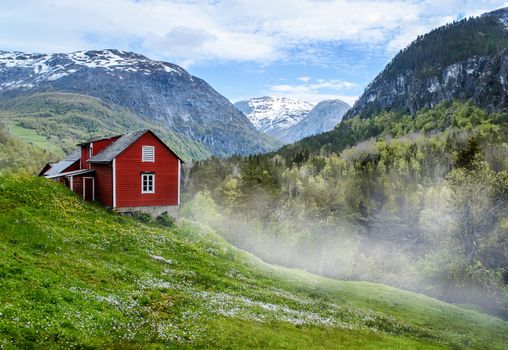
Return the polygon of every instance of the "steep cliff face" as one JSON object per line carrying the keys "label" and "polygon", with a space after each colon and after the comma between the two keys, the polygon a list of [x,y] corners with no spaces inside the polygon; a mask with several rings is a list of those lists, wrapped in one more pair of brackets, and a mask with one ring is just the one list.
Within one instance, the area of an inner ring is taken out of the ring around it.
{"label": "steep cliff face", "polygon": [[499,54],[492,57],[473,57],[446,67],[436,75],[423,79],[416,77],[413,71],[406,71],[397,75],[394,79],[384,80],[378,78],[370,85],[349,113],[348,116],[357,115],[367,116],[376,112],[388,110],[400,110],[414,113],[423,108],[429,108],[445,100],[457,99],[462,100],[471,100],[476,104],[490,110],[508,110],[508,49]]}
{"label": "steep cliff face", "polygon": [[113,104],[127,108],[138,115],[162,123],[169,129],[201,143],[216,155],[247,154],[267,151],[276,148],[276,142],[255,129],[248,119],[227,100],[204,81],[191,75],[179,66],[165,62],[155,61],[134,53],[117,50],[100,50],[63,54],[28,54],[16,52],[0,52],[0,100],[44,92],[71,92],[94,97]]}
{"label": "steep cliff face", "polygon": [[355,115],[367,117],[379,112],[390,110],[414,113],[423,108],[429,108],[444,100],[456,99],[465,101],[469,100],[488,110],[508,111],[508,32],[506,28],[508,21],[508,9],[502,9],[476,18],[465,20],[439,28],[419,38],[406,49],[400,52],[384,70],[373,81],[345,117],[349,118]]}

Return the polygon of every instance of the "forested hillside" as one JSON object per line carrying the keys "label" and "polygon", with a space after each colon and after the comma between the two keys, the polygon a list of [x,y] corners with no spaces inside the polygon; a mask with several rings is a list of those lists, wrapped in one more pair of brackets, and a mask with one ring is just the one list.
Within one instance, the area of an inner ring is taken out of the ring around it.
{"label": "forested hillside", "polygon": [[194,164],[184,178],[189,200],[188,216],[206,222],[231,241],[268,261],[342,279],[379,281],[458,303],[475,304],[508,317],[508,136],[508,119],[505,113],[488,113],[469,103],[447,102],[430,109],[419,112],[414,116],[391,112],[384,113],[368,119],[352,118],[340,124],[333,132],[306,139],[275,154],[221,160],[213,159]]}
{"label": "forested hillside", "polygon": [[[48,348],[61,349],[217,348],[222,349],[321,349],[325,348],[366,349],[389,348],[412,349],[503,349],[508,341],[508,323],[499,318],[379,284],[360,282],[336,281],[300,271],[271,266],[235,248],[208,229],[188,222],[176,229],[163,216],[153,222],[142,216],[135,218],[114,214],[96,205],[84,202],[63,186],[43,178],[0,176],[0,345],[2,349]],[[201,201],[207,213],[212,209]]]}
{"label": "forested hillside", "polygon": [[508,103],[506,93],[508,86],[507,58],[508,52],[508,31],[506,26],[508,15],[508,8],[499,10],[445,25],[419,37],[406,48],[400,51],[379,75],[371,82],[362,95],[346,115],[344,119],[360,116],[366,118],[387,111],[397,111],[414,114],[423,108],[430,108],[445,100],[457,99],[464,102],[473,101],[477,106],[490,111],[508,111]]}
{"label": "forested hillside", "polygon": [[5,126],[0,123],[0,174],[7,173],[37,174],[47,162],[58,160],[59,155],[40,148],[30,143],[14,137],[5,131]]}
{"label": "forested hillside", "polygon": [[402,71],[413,70],[416,77],[421,79],[438,74],[441,70],[454,63],[465,60],[474,56],[489,56],[497,54],[508,47],[508,32],[504,27],[498,16],[488,14],[480,17],[465,19],[445,25],[417,38],[410,46],[400,52],[387,66],[381,74],[381,79],[393,79]]}

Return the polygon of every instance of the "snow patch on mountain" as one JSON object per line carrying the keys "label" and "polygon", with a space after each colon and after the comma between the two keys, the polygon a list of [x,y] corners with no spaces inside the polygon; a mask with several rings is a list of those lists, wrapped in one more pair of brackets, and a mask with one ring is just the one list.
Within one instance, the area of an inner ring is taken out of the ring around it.
{"label": "snow patch on mountain", "polygon": [[[33,74],[28,77],[38,82],[43,81],[54,81],[66,76],[76,73],[81,68],[85,67],[94,69],[98,68],[113,72],[137,72],[149,75],[158,70],[169,73],[186,74],[183,69],[175,65],[165,62],[151,60],[141,55],[136,54],[119,50],[94,50],[92,51],[79,51],[70,53],[48,54],[30,54],[19,52],[10,52],[0,51],[0,71],[5,71],[9,68],[29,69],[33,70]],[[23,81],[17,81],[14,86],[19,87],[25,86]],[[11,82],[0,85],[4,87],[12,87],[14,83]]]}
{"label": "snow patch on mountain", "polygon": [[265,96],[236,102],[234,105],[248,117],[256,129],[265,133],[276,136],[278,132],[289,128],[303,120],[308,113],[314,106],[312,103],[283,97],[275,97]]}
{"label": "snow patch on mountain", "polygon": [[284,143],[291,143],[299,140],[305,137],[331,130],[341,121],[343,116],[350,107],[348,104],[340,100],[329,100],[323,101],[315,105],[311,103],[283,97],[275,97],[265,96],[236,102],[234,105],[248,117],[257,130],[268,134],[276,138]]}
{"label": "snow patch on mountain", "polygon": [[248,118],[203,80],[192,76],[182,68],[171,63],[152,60],[140,54],[113,49],[103,50],[79,51],[70,53],[30,54],[19,52],[0,52],[0,100],[26,96],[36,93],[54,92],[73,93],[89,96],[110,104],[126,108],[143,118],[154,120],[171,130],[201,144],[216,156],[227,156],[233,154],[248,154],[264,152],[274,149],[280,145],[276,140],[256,130]]}
{"label": "snow patch on mountain", "polygon": [[311,110],[303,120],[284,131],[283,138],[284,141],[289,143],[294,142],[309,136],[332,130],[335,126],[341,122],[344,115],[351,107],[343,101],[337,99],[335,100],[326,100],[319,103]]}

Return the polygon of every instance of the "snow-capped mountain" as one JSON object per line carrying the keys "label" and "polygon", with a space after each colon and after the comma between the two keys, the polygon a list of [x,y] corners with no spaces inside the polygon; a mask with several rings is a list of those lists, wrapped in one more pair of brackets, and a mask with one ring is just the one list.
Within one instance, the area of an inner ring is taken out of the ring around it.
{"label": "snow-capped mountain", "polygon": [[234,105],[247,116],[254,126],[260,131],[276,137],[284,130],[288,129],[302,120],[314,106],[314,104],[307,102],[281,97],[275,97],[265,96],[236,102]]}
{"label": "snow-capped mountain", "polygon": [[144,56],[119,50],[102,50],[100,51],[80,51],[71,53],[57,54],[27,54],[20,52],[10,52],[0,51],[0,70],[5,72],[9,68],[23,69],[24,68],[34,72],[16,81],[2,82],[0,86],[9,88],[14,87],[31,87],[34,85],[32,79],[36,82],[49,81],[53,81],[77,72],[80,67],[97,68],[101,68],[112,73],[110,74],[125,72],[138,72],[149,76],[155,70],[162,70],[169,73],[173,72],[180,75],[187,73],[180,67],[170,63],[150,60]]}
{"label": "snow-capped mountain", "polygon": [[40,92],[68,92],[81,94],[97,98],[108,103],[128,108],[142,118],[148,118],[164,125],[168,128],[203,144],[215,155],[246,154],[261,152],[273,149],[277,143],[269,137],[257,131],[246,117],[240,112],[225,98],[204,81],[191,75],[182,68],[174,64],[152,60],[139,54],[117,50],[95,50],[70,53],[44,54],[29,54],[18,52],[0,52],[0,99],[8,99]]}
{"label": "snow-capped mountain", "polygon": [[295,142],[306,137],[328,131],[332,130],[336,125],[340,123],[343,117],[350,107],[347,103],[337,99],[333,100],[327,100],[319,102],[300,122],[285,130],[284,135],[284,140],[287,142]]}
{"label": "snow-capped mountain", "polygon": [[319,133],[331,130],[341,121],[343,116],[350,107],[348,104],[340,100],[331,100],[323,101],[315,105],[311,103],[282,97],[266,97],[253,98],[237,102],[233,105],[244,113],[258,130],[277,138],[284,143],[289,143],[297,141],[305,137]]}

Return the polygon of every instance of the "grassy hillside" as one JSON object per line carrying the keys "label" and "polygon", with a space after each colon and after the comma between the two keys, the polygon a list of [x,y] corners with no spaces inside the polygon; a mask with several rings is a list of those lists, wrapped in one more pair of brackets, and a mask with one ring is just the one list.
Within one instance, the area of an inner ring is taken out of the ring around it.
{"label": "grassy hillside", "polygon": [[228,244],[216,234],[188,224],[176,229],[112,214],[100,207],[82,202],[64,187],[41,178],[0,177],[0,337],[0,348],[146,348],[175,347],[246,348],[283,348],[290,349],[317,348],[371,349],[375,348],[424,349],[454,348],[503,349],[508,343],[508,323],[497,318],[434,300],[420,295],[373,283],[336,281],[302,272],[267,265]]}
{"label": "grassy hillside", "polygon": [[185,159],[202,159],[207,157],[211,154],[204,146],[175,133],[152,121],[143,118],[123,108],[102,102],[98,99],[83,95],[63,93],[41,93],[27,96],[0,101],[0,121],[7,126],[10,134],[22,140],[29,142],[38,147],[60,155],[73,149],[77,143],[98,136],[108,136],[148,128],[154,130],[176,152]]}

